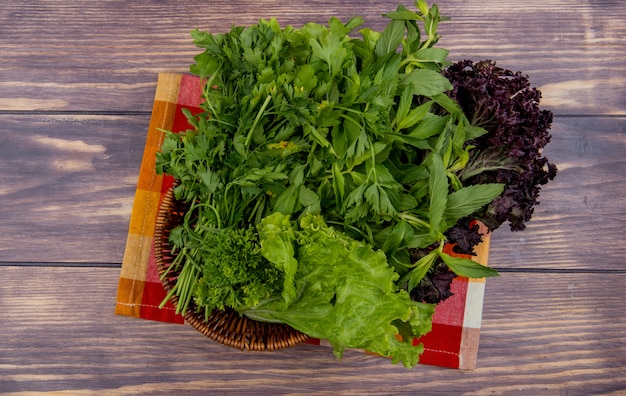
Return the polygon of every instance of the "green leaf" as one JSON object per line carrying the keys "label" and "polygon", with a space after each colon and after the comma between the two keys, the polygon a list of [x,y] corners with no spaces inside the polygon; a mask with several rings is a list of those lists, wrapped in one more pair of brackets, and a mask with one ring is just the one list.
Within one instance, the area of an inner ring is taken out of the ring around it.
{"label": "green leaf", "polygon": [[350,192],[347,197],[345,201],[345,208],[349,208],[351,206],[356,205],[360,205],[363,201],[364,192],[368,186],[365,184],[360,184]]}
{"label": "green leaf", "polygon": [[404,20],[412,21],[419,20],[423,19],[422,15],[415,12],[409,10],[402,6],[398,6],[398,10],[388,13],[383,14],[383,16],[391,19]]}
{"label": "green leaf", "polygon": [[194,114],[187,108],[184,107],[181,109],[186,118],[188,123],[194,128],[197,129],[199,125],[198,120]]}
{"label": "green leaf", "polygon": [[[398,276],[389,265],[383,252],[372,249],[369,245],[355,240],[325,224],[321,216],[306,215],[301,221],[297,237],[298,245],[296,251],[298,270],[296,277],[296,297],[288,306],[274,298],[269,298],[255,306],[241,312],[254,320],[285,323],[313,337],[329,340],[336,357],[340,359],[346,347],[364,349],[401,361],[406,367],[411,367],[417,363],[421,349],[413,346],[411,340],[429,329],[433,311],[431,306],[425,306],[411,300],[407,292],[397,288],[396,281]],[[399,331],[397,323],[407,323],[403,330],[407,337],[405,343],[395,338]],[[278,252],[279,259],[289,259],[291,255]],[[264,242],[261,236],[262,247]]]}
{"label": "green leaf", "polygon": [[214,194],[222,185],[219,175],[212,171],[208,168],[197,171],[198,176],[203,183],[206,187],[209,194]]}
{"label": "green leaf", "polygon": [[469,278],[480,278],[498,276],[499,274],[495,269],[482,265],[472,260],[458,257],[454,257],[440,251],[439,255],[446,264],[455,274]]}
{"label": "green leaf", "polygon": [[281,306],[284,303],[288,305],[297,297],[295,281],[296,273],[298,269],[298,262],[294,256],[295,252],[294,243],[296,239],[295,231],[291,225],[288,216],[279,213],[275,213],[264,218],[257,228],[259,236],[261,248],[260,253],[277,268],[284,273],[284,277]]}
{"label": "green leaf", "polygon": [[[352,28],[347,25],[345,25],[336,17],[331,17],[328,22],[328,26],[330,33],[334,34],[339,38],[341,38],[348,34],[352,29]],[[357,17],[352,19],[347,24],[356,23],[355,28],[363,22],[362,17]]]}
{"label": "green leaf", "polygon": [[358,30],[362,37],[362,40],[356,40],[352,42],[353,47],[352,47],[355,54],[358,58],[362,59],[364,69],[367,69],[376,58],[375,55],[375,48],[377,43],[380,36],[380,33],[369,28],[365,28]]}
{"label": "green leaf", "polygon": [[413,126],[426,117],[429,113],[433,103],[433,101],[428,101],[417,107],[412,109],[403,119],[398,122],[397,128],[398,130],[412,127]]}
{"label": "green leaf", "polygon": [[321,210],[320,205],[320,197],[312,190],[302,185],[299,190],[298,199],[299,204],[306,208],[307,213],[315,214],[319,214]]}
{"label": "green leaf", "polygon": [[441,93],[440,94],[431,96],[432,99],[436,101],[436,103],[442,107],[451,114],[462,114],[463,112],[459,105],[455,101],[445,94]]}
{"label": "green leaf", "polygon": [[428,15],[429,13],[429,8],[427,3],[426,0],[417,0],[415,3],[418,8],[423,15]]}
{"label": "green leaf", "polygon": [[399,211],[410,211],[416,208],[419,204],[417,200],[411,195],[407,193],[403,193],[400,197],[400,202]]}
{"label": "green leaf", "polygon": [[488,131],[484,128],[471,125],[467,124],[469,125],[465,125],[465,130],[466,138],[467,140],[471,140],[481,136],[487,133]]}
{"label": "green leaf", "polygon": [[326,63],[331,77],[333,77],[341,73],[342,66],[348,55],[347,50],[343,45],[341,36],[333,31],[328,31],[324,34],[310,39],[310,44],[313,54],[318,57]]}
{"label": "green leaf", "polygon": [[373,70],[375,71],[375,75],[373,81],[374,84],[378,90],[376,95],[384,97],[388,95],[395,95],[397,91],[398,75],[398,70],[401,59],[401,55],[395,52],[391,52],[386,55],[378,59],[372,66]]}
{"label": "green leaf", "polygon": [[401,182],[405,184],[412,184],[419,180],[423,180],[428,178],[429,174],[427,169],[424,165],[420,165],[411,168],[404,172],[402,177]]}
{"label": "green leaf", "polygon": [[452,135],[451,149],[453,154],[458,155],[464,152],[465,150],[467,140],[466,136],[465,119],[460,119]]}
{"label": "green leaf", "polygon": [[206,48],[215,44],[215,39],[213,35],[209,33],[204,31],[200,31],[199,29],[190,30],[190,34],[193,40],[194,45],[201,47]]}
{"label": "green leaf", "polygon": [[441,156],[444,168],[446,168],[450,165],[449,163],[452,152],[452,147],[451,142],[452,136],[458,125],[455,122],[455,118],[449,118],[449,119],[442,132],[437,138],[433,151]]}
{"label": "green leaf", "polygon": [[312,65],[308,64],[304,64],[299,67],[297,73],[295,77],[294,84],[296,88],[301,87],[304,93],[309,94],[317,85],[318,79],[316,75],[316,71]]}
{"label": "green leaf", "polygon": [[360,26],[364,23],[364,18],[360,16],[353,16],[345,25],[347,31],[344,33],[347,34],[354,29]]}
{"label": "green leaf", "polygon": [[405,26],[407,31],[405,40],[403,43],[403,51],[406,57],[410,57],[410,54],[414,53],[420,49],[421,43],[421,33],[420,28],[415,20],[405,20]]}
{"label": "green leaf", "polygon": [[406,117],[412,105],[414,96],[413,93],[413,85],[407,85],[402,91],[401,97],[396,111],[395,120],[396,126],[397,124],[396,130],[403,129],[398,126]]}
{"label": "green leaf", "polygon": [[452,89],[452,86],[448,79],[438,72],[433,70],[423,69],[416,69],[408,74],[403,75],[400,81],[400,88],[410,84],[413,85],[415,95],[420,95],[430,97],[434,97]]}
{"label": "green leaf", "polygon": [[468,216],[489,203],[495,198],[501,194],[504,188],[504,184],[497,184],[485,184],[471,185],[449,194],[445,211],[444,216],[445,223],[449,226],[453,225],[461,218]]}
{"label": "green leaf", "polygon": [[451,116],[441,116],[435,115],[431,113],[426,116],[409,134],[410,136],[415,138],[424,139],[437,135],[441,134],[444,130]]}
{"label": "green leaf", "polygon": [[347,117],[343,124],[343,132],[345,135],[347,146],[345,152],[346,158],[357,158],[364,154],[370,145],[367,132],[362,126],[355,122],[350,121]]}
{"label": "green leaf", "polygon": [[382,33],[376,45],[375,52],[379,58],[396,51],[399,47],[402,41],[404,33],[404,22],[400,20],[391,20],[388,24]]}
{"label": "green leaf", "polygon": [[415,288],[420,282],[424,277],[435,262],[438,256],[438,251],[433,249],[430,253],[423,257],[415,263],[415,267],[409,272],[408,277],[408,290],[409,292]]}
{"label": "green leaf", "polygon": [[449,51],[443,48],[430,47],[432,48],[425,48],[421,49],[416,52],[416,57],[420,62],[424,62],[435,63],[441,65],[447,65],[447,59]]}
{"label": "green leaf", "polygon": [[304,125],[304,135],[307,136],[307,135],[314,141],[324,147],[330,146],[330,143],[326,137],[326,133],[328,132],[328,128],[319,128],[319,129],[308,123]]}
{"label": "green leaf", "polygon": [[386,188],[378,184],[373,184],[364,191],[364,195],[366,202],[370,204],[374,213],[384,217],[397,215],[397,209],[395,205],[395,196],[394,191]]}
{"label": "green leaf", "polygon": [[428,167],[429,175],[429,192],[430,198],[429,217],[429,221],[431,228],[431,233],[437,233],[442,232],[441,225],[444,212],[446,208],[448,196],[448,181],[446,173],[441,157],[437,153],[433,153],[430,159],[430,163]]}
{"label": "green leaf", "polygon": [[393,227],[391,231],[388,235],[383,244],[382,249],[388,256],[392,255],[399,249],[407,246],[414,236],[414,232],[413,228],[408,223],[404,221],[400,221]]}
{"label": "green leaf", "polygon": [[415,234],[412,239],[407,246],[409,248],[415,248],[420,249],[425,248],[433,244],[438,241],[431,236],[429,232],[425,231],[423,232]]}
{"label": "green leaf", "polygon": [[274,209],[275,211],[286,215],[290,215],[294,212],[298,198],[299,186],[292,184],[285,189],[279,196],[275,204]]}
{"label": "green leaf", "polygon": [[404,135],[400,133],[387,133],[386,136],[391,140],[399,142],[410,145],[423,150],[431,150],[432,148],[425,139],[417,138],[408,135]]}
{"label": "green leaf", "polygon": [[341,171],[340,166],[336,161],[332,166],[333,186],[333,191],[336,199],[337,207],[342,208],[344,200],[345,192],[345,179]]}
{"label": "green leaf", "polygon": [[366,202],[370,204],[370,205],[374,211],[379,213],[382,211],[381,206],[382,208],[381,201],[381,195],[382,189],[377,184],[373,184],[366,188],[363,194]]}

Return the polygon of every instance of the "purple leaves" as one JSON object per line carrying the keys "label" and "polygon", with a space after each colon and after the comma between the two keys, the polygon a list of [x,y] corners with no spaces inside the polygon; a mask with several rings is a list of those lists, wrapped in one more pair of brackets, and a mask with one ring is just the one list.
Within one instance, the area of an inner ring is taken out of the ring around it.
{"label": "purple leaves", "polygon": [[525,223],[531,219],[534,208],[539,202],[540,187],[556,176],[557,167],[542,156],[541,151],[550,140],[549,130],[553,118],[552,112],[538,108],[541,94],[536,88],[531,88],[528,77],[518,72],[514,72],[497,67],[495,62],[487,60],[474,63],[468,60],[463,60],[450,66],[444,73],[455,88],[448,94],[458,102],[472,125],[486,129],[489,132],[468,142],[475,147],[470,151],[470,162],[458,175],[464,184],[506,183],[504,192],[478,214],[477,218],[483,221],[492,231],[508,220],[513,231],[525,229]]}
{"label": "purple leaves", "polygon": [[[465,60],[452,65],[442,72],[454,86],[447,94],[458,103],[472,126],[482,128],[488,132],[466,142],[470,156],[468,164],[456,173],[463,186],[503,183],[505,188],[501,194],[471,216],[459,219],[445,234],[456,253],[474,254],[474,247],[483,239],[474,220],[481,220],[492,231],[508,221],[512,231],[524,230],[526,222],[530,220],[538,200],[541,187],[555,177],[557,170],[555,165],[542,155],[542,150],[550,140],[549,130],[553,116],[550,111],[540,109],[539,104],[541,92],[531,87],[527,76],[497,67],[495,62],[489,60],[476,62]],[[450,296],[449,287],[454,275],[446,264],[438,260],[411,294],[415,300],[436,303],[444,300]],[[429,252],[430,247],[425,249],[413,249],[411,253],[414,262]]]}

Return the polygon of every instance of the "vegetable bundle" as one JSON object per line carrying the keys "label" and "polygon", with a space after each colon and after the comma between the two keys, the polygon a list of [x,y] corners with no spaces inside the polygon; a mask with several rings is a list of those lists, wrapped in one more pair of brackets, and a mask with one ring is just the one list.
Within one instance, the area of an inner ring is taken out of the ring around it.
{"label": "vegetable bundle", "polygon": [[[206,312],[228,306],[255,320],[285,323],[313,337],[329,339],[338,358],[346,347],[362,348],[388,356],[410,368],[417,363],[421,349],[412,345],[412,339],[429,332],[434,305],[450,292],[426,290],[458,275],[476,278],[497,275],[496,270],[444,253],[443,244],[452,242],[470,253],[479,239],[473,220],[493,220],[493,206],[502,210],[502,196],[512,194],[509,180],[515,180],[515,192],[528,187],[538,194],[538,186],[554,176],[555,168],[540,156],[540,150],[548,141],[549,114],[537,112],[539,95],[511,94],[522,102],[514,116],[524,118],[524,111],[544,115],[519,130],[499,128],[499,136],[526,132],[544,136],[534,140],[532,156],[519,154],[520,149],[490,151],[492,131],[511,117],[500,108],[481,107],[488,122],[484,126],[468,115],[474,106],[461,103],[474,75],[460,75],[468,64],[450,67],[445,49],[435,47],[440,16],[436,5],[429,7],[424,0],[415,1],[415,12],[402,6],[385,15],[390,21],[382,33],[366,28],[355,31],[363,22],[358,16],[344,23],[333,17],[326,27],[312,22],[298,29],[266,20],[222,34],[192,31],[193,42],[202,49],[190,71],[203,79],[203,113],[186,115],[193,129],[177,134],[168,131],[157,159],[157,170],[176,177],[175,197],[190,204],[182,224],[170,233],[170,242],[177,255],[173,268],[181,270],[175,288],[180,312],[186,311],[191,301]],[[504,95],[508,82],[496,72],[482,77],[486,84],[502,80],[497,95]],[[500,225],[487,221],[491,230]]]}

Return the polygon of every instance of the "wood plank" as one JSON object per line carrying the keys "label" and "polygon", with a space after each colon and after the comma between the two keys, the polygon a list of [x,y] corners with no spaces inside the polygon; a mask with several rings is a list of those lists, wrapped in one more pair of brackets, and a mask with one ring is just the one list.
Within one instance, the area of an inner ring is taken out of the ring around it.
{"label": "wood plank", "polygon": [[[388,0],[362,1],[267,1],[254,5],[241,1],[213,1],[210,6],[200,7],[193,1],[85,2],[58,1],[53,4],[4,0],[0,20],[0,50],[3,54],[0,70],[0,110],[150,110],[157,74],[161,71],[185,72],[198,50],[191,43],[189,31],[194,28],[218,32],[227,31],[232,24],[251,24],[262,18],[276,17],[281,24],[299,26],[308,21],[324,23],[333,15],[345,20],[357,13],[367,19],[366,26],[382,29],[386,21],[379,14],[395,9],[397,2]],[[584,2],[573,0],[528,1],[516,0],[439,0],[439,5],[443,14],[452,18],[441,26],[441,46],[451,50],[451,60],[495,58],[502,67],[523,71],[531,76],[532,83],[544,90],[544,104],[558,113],[626,114],[626,83],[622,72],[626,61],[626,8],[620,1]]]}
{"label": "wood plank", "polygon": [[[0,136],[0,233],[4,242],[0,247],[0,262],[76,262],[121,263],[139,167],[149,119],[147,115],[104,116],[86,115],[0,115],[0,124],[11,133]],[[590,269],[623,269],[622,259],[626,252],[621,237],[626,215],[622,209],[626,206],[626,162],[622,154],[626,152],[626,117],[569,118],[560,116],[553,125],[553,140],[546,149],[545,155],[562,169],[556,179],[544,187],[534,216],[524,232],[511,233],[506,224],[494,233],[491,245],[490,264],[497,268]]]}
{"label": "wood plank", "polygon": [[500,66],[524,71],[544,93],[543,105],[556,112],[553,141],[544,153],[561,168],[557,179],[544,188],[533,220],[526,231],[512,234],[504,227],[492,235],[490,265],[503,269],[502,276],[488,280],[478,367],[473,373],[421,365],[410,371],[378,357],[351,351],[338,363],[327,348],[304,345],[270,354],[242,352],[211,342],[191,328],[113,315],[119,271],[128,225],[158,71],[185,72],[197,51],[190,41],[189,30],[197,27],[215,32],[274,16],[283,24],[301,25],[306,21],[324,22],[331,16],[365,15],[368,26],[381,29],[385,22],[378,14],[396,8],[397,0],[262,1],[216,0],[203,8],[189,0],[75,2],[60,0],[54,2],[5,0],[0,11],[0,280],[0,393],[42,392],[85,393],[214,393],[485,394],[621,394],[626,391],[626,318],[626,272],[622,263],[626,251],[621,240],[625,223],[626,149],[626,78],[626,5],[620,1],[583,2],[572,0],[436,0],[444,14],[453,18],[441,26],[441,46],[451,49],[451,60],[494,58]]}
{"label": "wood plank", "polygon": [[622,375],[626,362],[626,345],[624,308],[626,275],[563,274],[547,276],[543,274],[503,274],[501,278],[488,280],[478,368],[470,372],[421,365],[409,371],[382,358],[351,351],[338,363],[327,348],[304,345],[281,351],[268,353],[241,352],[212,342],[188,326],[160,323],[113,315],[118,270],[102,268],[44,268],[0,267],[0,298],[3,308],[0,312],[0,390],[4,392],[90,392],[106,390],[121,393],[216,392],[220,393],[259,392],[274,394],[291,393],[313,393],[390,394],[405,393],[484,394],[521,392],[527,394],[597,394],[626,390],[626,378]]}
{"label": "wood plank", "polygon": [[506,225],[495,232],[492,239],[489,261],[492,266],[506,268],[515,268],[624,269],[623,262],[626,249],[621,241],[626,220],[626,195],[624,191],[626,180],[626,139],[624,133],[626,129],[626,118],[557,118],[552,130],[553,138],[544,151],[545,156],[557,164],[560,170],[556,178],[543,188],[535,213],[526,230],[519,232],[510,232]]}
{"label": "wood plank", "polygon": [[89,115],[13,116],[0,116],[3,127],[11,133],[0,135],[0,197],[0,232],[3,242],[0,248],[0,261],[87,262],[121,262],[149,120],[149,116],[93,116]]}

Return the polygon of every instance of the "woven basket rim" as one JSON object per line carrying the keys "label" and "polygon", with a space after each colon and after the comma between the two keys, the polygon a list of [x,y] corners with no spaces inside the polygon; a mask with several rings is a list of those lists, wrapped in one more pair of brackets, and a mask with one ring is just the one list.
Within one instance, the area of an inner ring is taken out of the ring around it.
{"label": "woven basket rim", "polygon": [[[307,340],[309,336],[285,324],[260,322],[242,315],[231,309],[213,310],[206,321],[204,311],[199,311],[192,300],[188,309],[183,315],[186,321],[197,330],[209,338],[222,344],[243,350],[258,351],[271,351],[291,347],[302,343]],[[166,293],[170,292],[175,284],[177,274],[173,270],[168,276],[164,276],[173,259],[168,238],[170,230],[179,224],[186,208],[185,204],[174,199],[174,185],[167,190],[159,207],[155,227],[154,241],[155,259],[159,276]],[[178,301],[177,296],[173,294],[171,301],[176,308]]]}

